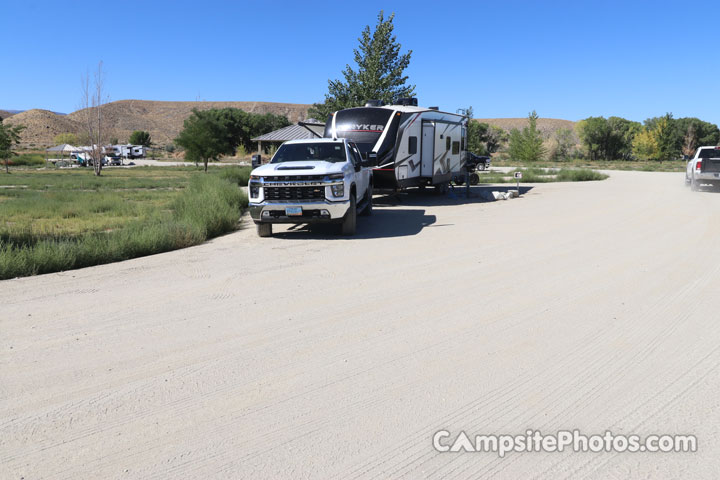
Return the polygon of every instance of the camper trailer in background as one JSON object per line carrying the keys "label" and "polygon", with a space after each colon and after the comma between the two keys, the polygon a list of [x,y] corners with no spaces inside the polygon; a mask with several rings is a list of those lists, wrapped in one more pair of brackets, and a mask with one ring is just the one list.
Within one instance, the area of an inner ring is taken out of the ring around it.
{"label": "camper trailer in background", "polygon": [[119,156],[128,159],[140,158],[144,158],[146,154],[146,147],[141,145],[134,145],[129,144],[125,145],[111,145],[103,147],[103,150],[106,155],[113,156]]}
{"label": "camper trailer in background", "polygon": [[446,190],[451,180],[465,177],[464,165],[467,142],[467,117],[459,114],[439,111],[437,107],[418,107],[416,98],[399,99],[396,105],[383,105],[378,101],[369,101],[366,106],[337,111],[329,116],[324,133],[325,138],[346,138],[355,142],[365,157],[376,158],[376,164],[373,170],[373,182],[376,189],[400,190],[411,187],[435,186],[441,193]]}

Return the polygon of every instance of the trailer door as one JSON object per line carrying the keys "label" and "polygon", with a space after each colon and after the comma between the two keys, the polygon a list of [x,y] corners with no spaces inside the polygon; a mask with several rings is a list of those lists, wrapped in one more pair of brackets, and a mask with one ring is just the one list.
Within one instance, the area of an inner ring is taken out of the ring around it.
{"label": "trailer door", "polygon": [[420,176],[429,177],[433,177],[433,166],[435,131],[435,126],[433,122],[428,122],[424,121],[422,125],[421,165]]}

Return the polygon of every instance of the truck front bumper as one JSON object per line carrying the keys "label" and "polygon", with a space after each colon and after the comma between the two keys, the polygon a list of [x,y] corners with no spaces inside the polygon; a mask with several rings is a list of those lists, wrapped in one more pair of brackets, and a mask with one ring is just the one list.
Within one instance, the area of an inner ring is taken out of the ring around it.
{"label": "truck front bumper", "polygon": [[[344,217],[350,205],[350,201],[331,202],[327,201],[320,202],[286,203],[265,202],[259,203],[249,203],[248,207],[251,217],[255,223],[317,223],[341,221]],[[286,215],[286,208],[291,208],[294,207],[302,207],[302,215]]]}

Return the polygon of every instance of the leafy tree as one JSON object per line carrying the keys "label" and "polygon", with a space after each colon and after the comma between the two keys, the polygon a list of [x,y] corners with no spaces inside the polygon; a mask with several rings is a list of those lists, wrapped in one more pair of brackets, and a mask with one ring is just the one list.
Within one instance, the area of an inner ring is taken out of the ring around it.
{"label": "leafy tree", "polygon": [[614,160],[624,158],[630,158],[632,151],[632,142],[635,135],[640,129],[641,124],[618,117],[611,117],[607,119],[603,117],[589,117],[579,122],[576,126],[577,133],[591,160]]}
{"label": "leafy tree", "polygon": [[68,144],[73,145],[77,145],[79,144],[77,135],[73,133],[63,133],[55,136],[53,140],[55,145]]}
{"label": "leafy tree", "polygon": [[20,141],[20,133],[25,127],[21,125],[10,126],[2,123],[2,118],[0,118],[0,158],[5,160],[6,173],[9,174],[9,158],[15,154],[12,150]]}
{"label": "leafy tree", "polygon": [[655,122],[655,126],[651,132],[655,139],[657,146],[657,159],[662,161],[667,160],[671,160],[679,155],[678,142],[678,132],[674,127],[672,114],[668,114],[660,118]]}
{"label": "leafy tree", "polygon": [[[696,147],[707,145],[716,145],[720,144],[720,130],[717,125],[692,117],[679,118],[674,120],[675,125],[680,141],[678,150],[682,151],[687,155],[694,155]],[[686,145],[686,141],[691,128],[695,137],[695,143],[691,153],[687,153],[683,151]]]}
{"label": "leafy tree", "polygon": [[576,144],[572,129],[560,128],[555,132],[551,149],[548,155],[551,160],[566,160],[571,154]]}
{"label": "leafy tree", "polygon": [[214,110],[201,111],[194,109],[192,114],[185,120],[183,129],[175,140],[176,144],[185,149],[185,158],[191,161],[203,163],[205,172],[207,171],[209,160],[218,160],[221,155],[227,155],[232,153],[235,146],[228,135],[227,126],[223,125],[218,114]]}
{"label": "leafy tree", "polygon": [[633,152],[635,156],[642,160],[657,159],[659,150],[657,141],[652,131],[647,126],[638,132],[633,139]]}
{"label": "leafy tree", "polygon": [[485,135],[485,145],[487,153],[490,154],[497,152],[504,144],[508,142],[509,137],[507,132],[503,129],[497,126],[491,125]]}
{"label": "leafy tree", "polygon": [[151,141],[151,136],[149,132],[140,130],[135,130],[137,131],[133,131],[129,138],[129,143],[133,145],[141,145],[147,147],[151,146],[152,142]]}
{"label": "leafy tree", "polygon": [[342,73],[344,80],[328,80],[328,92],[323,103],[315,103],[309,112],[310,116],[320,119],[326,119],[330,113],[340,109],[361,106],[369,99],[377,99],[389,104],[398,98],[412,96],[416,86],[406,84],[408,77],[403,75],[404,70],[408,67],[412,52],[400,53],[401,47],[393,33],[394,12],[385,20],[384,12],[380,11],[376,25],[372,32],[369,25],[365,27],[359,39],[359,47],[354,50],[354,60],[357,65],[357,71],[347,65]]}
{"label": "leafy tree", "polygon": [[467,132],[467,149],[468,151],[477,155],[485,155],[487,152],[487,148],[485,142],[490,125],[486,123],[476,122],[471,119],[468,123]]}
{"label": "leafy tree", "polygon": [[109,139],[109,144],[114,145],[118,145],[120,143],[118,138],[117,137],[113,137]]}
{"label": "leafy tree", "polygon": [[536,112],[532,111],[528,116],[528,126],[522,130],[514,129],[510,132],[508,153],[512,159],[523,161],[535,161],[542,160],[546,153],[543,143],[542,133],[537,128],[537,119],[539,118]]}

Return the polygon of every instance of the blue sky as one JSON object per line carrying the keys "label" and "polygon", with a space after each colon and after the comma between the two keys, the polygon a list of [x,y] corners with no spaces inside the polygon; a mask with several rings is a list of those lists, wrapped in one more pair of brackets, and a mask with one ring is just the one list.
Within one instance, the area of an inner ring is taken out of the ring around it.
{"label": "blue sky", "polygon": [[404,50],[414,51],[408,73],[422,105],[438,105],[449,112],[472,104],[476,117],[522,117],[535,108],[540,116],[576,120],[590,116],[620,116],[639,121],[671,111],[676,117],[693,116],[720,124],[720,74],[717,20],[720,16],[720,2],[525,2],[521,1],[431,2],[303,2],[133,1],[101,2],[63,1],[49,2],[0,0],[5,47],[0,55],[3,72],[0,76],[0,109],[44,108],[67,113],[78,109],[81,76],[103,60],[106,73],[106,90],[111,100],[132,99],[165,100],[223,100],[310,103],[324,99],[328,78],[339,78],[345,65],[353,61],[352,53],[363,26],[375,23],[378,11],[395,12],[395,33]]}

